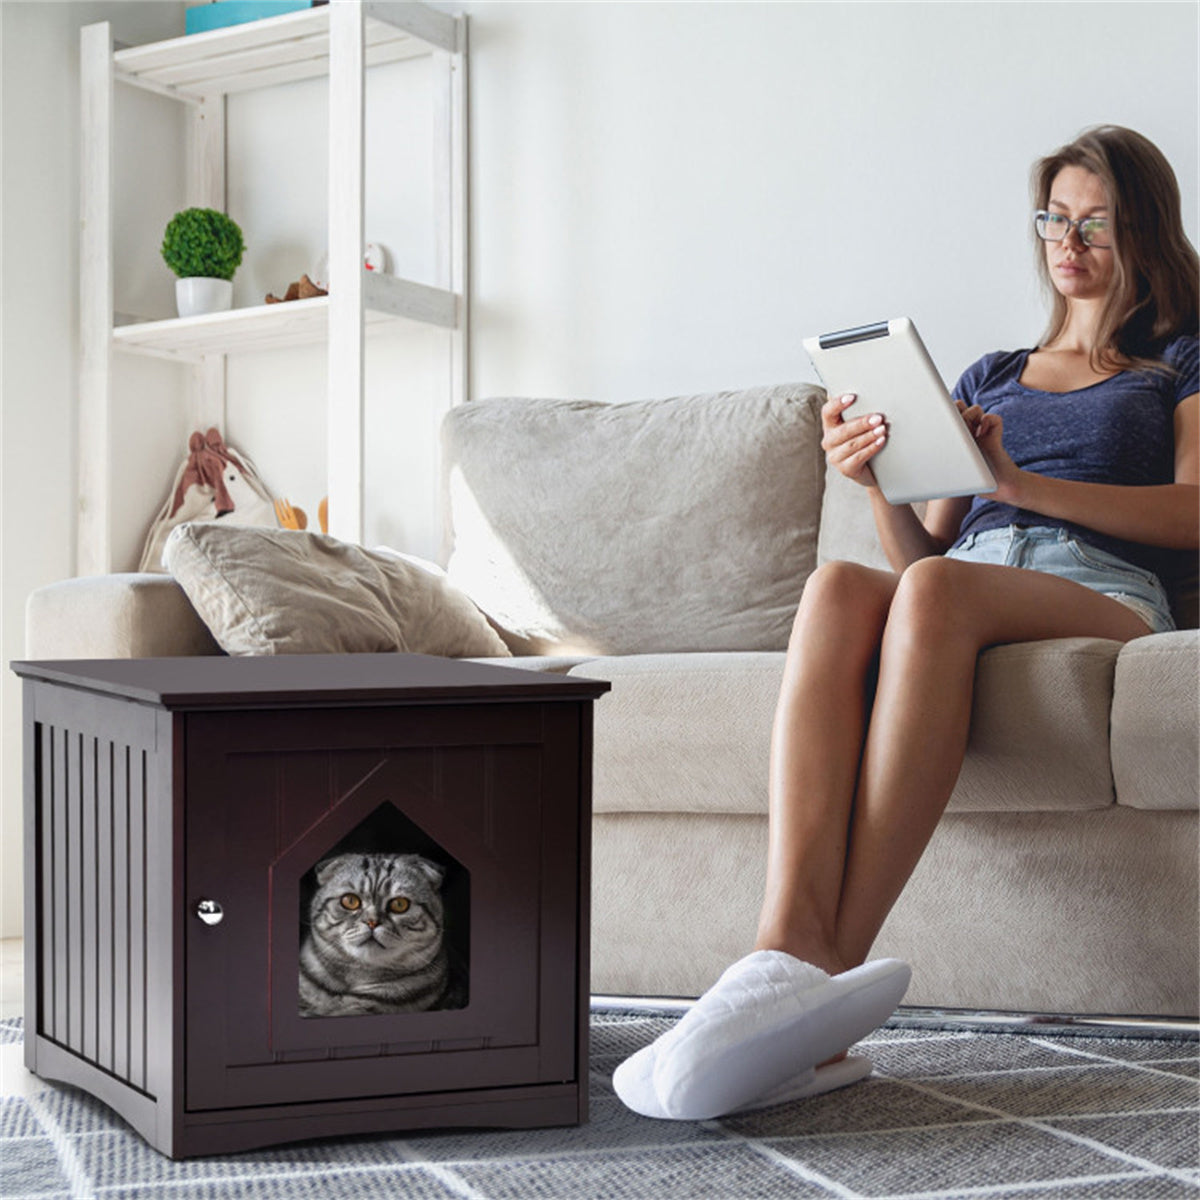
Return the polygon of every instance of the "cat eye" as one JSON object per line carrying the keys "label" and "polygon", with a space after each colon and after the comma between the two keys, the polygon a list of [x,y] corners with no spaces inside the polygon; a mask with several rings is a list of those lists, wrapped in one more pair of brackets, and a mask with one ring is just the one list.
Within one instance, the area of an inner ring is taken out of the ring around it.
{"label": "cat eye", "polygon": [[342,907],[350,911],[356,911],[361,907],[362,903],[360,897],[352,893],[346,893],[341,898],[341,903]]}
{"label": "cat eye", "polygon": [[410,908],[410,900],[405,897],[395,897],[389,901],[388,908],[391,913],[396,914],[402,914]]}

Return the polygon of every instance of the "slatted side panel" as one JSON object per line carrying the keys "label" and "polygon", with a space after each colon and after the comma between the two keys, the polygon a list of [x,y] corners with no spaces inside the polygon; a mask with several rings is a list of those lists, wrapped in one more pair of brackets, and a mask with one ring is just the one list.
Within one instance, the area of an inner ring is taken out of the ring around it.
{"label": "slatted side panel", "polygon": [[108,1072],[145,1091],[147,1083],[147,749],[42,722],[38,727],[40,802],[42,983],[39,1019],[41,1034]]}

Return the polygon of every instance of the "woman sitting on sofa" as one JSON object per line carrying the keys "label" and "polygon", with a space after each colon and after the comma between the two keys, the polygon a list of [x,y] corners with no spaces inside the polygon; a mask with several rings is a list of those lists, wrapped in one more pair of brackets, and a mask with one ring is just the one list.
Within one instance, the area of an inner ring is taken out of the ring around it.
{"label": "woman sitting on sofa", "polygon": [[[909,967],[895,960],[865,961],[873,942],[919,860],[951,795],[965,754],[977,655],[993,644],[1081,636],[1123,641],[1174,628],[1162,580],[1200,546],[1200,401],[1197,364],[1197,255],[1182,228],[1178,182],[1156,146],[1129,129],[1095,128],[1035,165],[1033,180],[1039,270],[1054,299],[1048,332],[1036,349],[988,354],[965,371],[952,392],[995,476],[996,490],[983,497],[930,501],[922,520],[909,505],[891,506],[875,486],[870,463],[888,439],[886,413],[842,417],[853,396],[831,397],[822,410],[826,459],[844,475],[867,488],[892,573],[849,563],[827,563],[808,580],[795,620],[773,732],[768,877],[754,954],[733,965],[673,1030],[623,1064],[613,1080],[626,1103],[645,1115],[697,1119],[829,1091],[869,1074],[870,1061],[844,1051],[889,1017],[908,986]],[[949,213],[945,234],[969,240],[970,213]]]}

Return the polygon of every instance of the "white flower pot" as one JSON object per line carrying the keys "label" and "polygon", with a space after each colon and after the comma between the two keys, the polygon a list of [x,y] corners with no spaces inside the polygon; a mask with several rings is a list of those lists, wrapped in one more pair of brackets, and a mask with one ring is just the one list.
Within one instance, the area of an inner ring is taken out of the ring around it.
{"label": "white flower pot", "polygon": [[179,317],[186,317],[215,312],[228,311],[232,306],[232,281],[202,277],[177,278],[176,285],[176,300]]}

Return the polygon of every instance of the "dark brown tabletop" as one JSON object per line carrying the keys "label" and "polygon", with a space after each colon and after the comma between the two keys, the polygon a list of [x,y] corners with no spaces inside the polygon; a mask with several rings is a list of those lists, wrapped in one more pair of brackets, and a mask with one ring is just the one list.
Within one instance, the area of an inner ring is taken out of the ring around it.
{"label": "dark brown tabletop", "polygon": [[21,676],[169,708],[201,709],[299,704],[359,704],[544,700],[561,701],[594,699],[611,689],[608,682],[511,667],[411,654],[384,653],[341,655],[294,655],[251,657],[199,656],[171,658],[14,661],[10,668]]}

